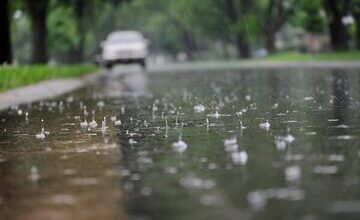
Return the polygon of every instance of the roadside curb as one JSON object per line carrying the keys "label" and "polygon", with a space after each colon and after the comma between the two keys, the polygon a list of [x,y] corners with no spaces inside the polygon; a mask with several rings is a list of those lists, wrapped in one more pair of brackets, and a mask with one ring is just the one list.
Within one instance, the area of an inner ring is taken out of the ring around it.
{"label": "roadside curb", "polygon": [[258,61],[254,61],[237,61],[213,62],[175,63],[171,65],[163,67],[164,66],[155,66],[150,68],[149,72],[153,73],[174,72],[180,72],[192,70],[196,71],[229,70],[236,70],[259,69],[310,69],[344,69],[348,70],[353,69],[360,69],[360,61],[340,61],[336,60],[332,61]]}
{"label": "roadside curb", "polygon": [[9,90],[2,93],[0,93],[0,111],[9,108],[9,107],[26,103],[29,103],[45,99],[53,98],[69,92],[80,88],[84,86],[96,82],[100,78],[105,75],[104,71],[99,70],[99,71],[94,72],[78,78],[59,79],[55,79],[44,81],[26,86]]}

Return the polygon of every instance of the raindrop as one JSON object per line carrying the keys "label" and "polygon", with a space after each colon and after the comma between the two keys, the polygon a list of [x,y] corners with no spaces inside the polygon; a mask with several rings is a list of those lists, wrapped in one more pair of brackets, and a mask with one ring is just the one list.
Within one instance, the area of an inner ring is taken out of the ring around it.
{"label": "raindrop", "polygon": [[224,142],[224,146],[237,144],[237,140],[236,137],[231,137],[233,138],[225,139]]}
{"label": "raindrop", "polygon": [[276,147],[278,150],[282,150],[286,149],[286,142],[281,138],[275,138],[275,143]]}
{"label": "raindrop", "polygon": [[84,106],[84,116],[87,116],[88,115],[87,108],[88,107]]}
{"label": "raindrop", "polygon": [[196,105],[193,107],[194,111],[198,113],[206,111],[205,110],[205,106],[201,104],[197,104],[199,105]]}
{"label": "raindrop", "polygon": [[210,119],[206,118],[206,125],[208,131],[209,129],[209,120]]}
{"label": "raindrop", "polygon": [[214,114],[210,114],[206,115],[209,117],[218,118],[221,116],[217,110]]}
{"label": "raindrop", "polygon": [[243,126],[243,124],[241,120],[240,123],[240,130],[246,129],[248,127]]}
{"label": "raindrop", "polygon": [[176,120],[175,124],[178,125],[179,112],[177,112],[176,116]]}
{"label": "raindrop", "polygon": [[141,194],[145,196],[150,196],[152,192],[151,188],[149,187],[143,187],[141,190]]}
{"label": "raindrop", "polygon": [[278,103],[274,103],[272,106],[272,109],[276,109],[280,106],[279,105]]}
{"label": "raindrop", "polygon": [[303,159],[304,157],[303,155],[299,154],[287,154],[284,159],[287,161],[299,161]]}
{"label": "raindrop", "polygon": [[91,186],[96,185],[100,182],[99,181],[97,178],[93,177],[78,177],[76,178],[70,179],[69,182],[70,184],[80,186]]}
{"label": "raindrop", "polygon": [[217,169],[218,165],[215,163],[209,163],[208,165],[208,169],[211,170]]}
{"label": "raindrop", "polygon": [[329,175],[330,174],[336,174],[338,171],[338,167],[336,166],[315,166],[313,170],[314,173],[319,174]]}
{"label": "raindrop", "polygon": [[180,140],[177,140],[179,141],[173,143],[171,146],[173,150],[180,153],[184,152],[187,148],[188,147],[186,143],[184,141]]}
{"label": "raindrop", "polygon": [[335,128],[345,128],[343,129],[348,128],[350,127],[350,126],[342,124],[340,125],[335,126]]}
{"label": "raindrop", "polygon": [[291,135],[289,134],[284,137],[281,138],[287,143],[290,144],[296,139]]}
{"label": "raindrop", "polygon": [[70,206],[75,204],[76,202],[76,200],[74,196],[66,194],[57,194],[52,196],[51,200],[54,205],[70,205]]}
{"label": "raindrop", "polygon": [[[152,106],[152,111],[157,111],[158,109],[156,105],[154,102]],[[158,101],[158,100],[157,100]],[[158,103],[158,102],[157,103]]]}
{"label": "raindrop", "polygon": [[129,144],[132,145],[139,143],[131,138],[129,140]]}
{"label": "raindrop", "polygon": [[106,125],[106,117],[104,117],[104,120],[102,122],[101,131],[103,134],[104,135],[108,135],[108,127]]}
{"label": "raindrop", "polygon": [[32,182],[36,182],[40,179],[40,175],[36,166],[32,166],[30,170],[30,174],[29,178]]}
{"label": "raindrop", "polygon": [[298,181],[301,177],[301,169],[297,166],[292,166],[285,168],[285,176],[286,180],[290,182],[294,182]]}
{"label": "raindrop", "polygon": [[64,175],[73,175],[77,172],[73,169],[69,168],[64,170]]}
{"label": "raindrop", "polygon": [[267,130],[265,131],[269,130],[270,126],[270,124],[268,120],[267,119],[265,123],[260,123],[259,125],[260,129]]}
{"label": "raindrop", "polygon": [[308,131],[310,132],[305,132],[306,135],[311,135],[312,136],[318,134],[314,131]]}
{"label": "raindrop", "polygon": [[98,102],[97,103],[97,108],[98,106],[101,110],[105,105],[104,101],[100,101]]}
{"label": "raindrop", "polygon": [[314,100],[314,97],[310,96],[306,97],[304,97],[304,100],[307,101]]}
{"label": "raindrop", "polygon": [[205,206],[210,206],[219,205],[224,202],[222,200],[222,199],[215,195],[207,194],[203,195],[202,195],[200,199],[200,203]]}
{"label": "raindrop", "polygon": [[332,154],[330,155],[329,155],[328,159],[330,160],[328,161],[341,162],[344,160],[344,156],[342,155],[336,154]]}
{"label": "raindrop", "polygon": [[355,136],[349,135],[339,135],[335,137],[336,139],[343,140],[350,140],[355,139]]}
{"label": "raindrop", "polygon": [[114,122],[115,126],[120,126],[122,124],[121,120],[117,120]]}
{"label": "raindrop", "polygon": [[39,133],[35,135],[36,139],[42,140],[45,139],[44,128],[42,128],[40,133]]}
{"label": "raindrop", "polygon": [[266,206],[267,202],[267,201],[264,195],[261,191],[252,191],[254,192],[250,192],[247,196],[248,201],[252,207],[252,208],[256,210],[260,210],[264,208]]}
{"label": "raindrop", "polygon": [[86,118],[84,122],[80,122],[80,126],[83,128],[87,128],[88,124],[88,122],[86,120]]}
{"label": "raindrop", "polygon": [[95,120],[95,112],[93,109],[92,114],[92,121],[88,124],[89,126],[89,128],[94,129],[97,127],[97,122]]}
{"label": "raindrop", "polygon": [[179,171],[178,170],[176,167],[170,166],[169,167],[165,167],[164,173],[165,172],[167,174],[175,174]]}
{"label": "raindrop", "polygon": [[29,120],[28,116],[29,114],[27,111],[25,114],[25,120],[27,124]]}
{"label": "raindrop", "polygon": [[43,125],[44,121],[45,120],[41,119],[42,128],[41,129],[40,133],[39,133],[35,135],[36,139],[42,140],[45,139],[45,135],[49,135],[51,133],[49,132],[44,130],[44,126]]}
{"label": "raindrop", "polygon": [[244,114],[242,113],[244,112],[240,111],[235,113],[237,117],[238,116],[239,117],[240,116]]}
{"label": "raindrop", "polygon": [[88,114],[86,108],[86,106],[84,106],[84,120],[85,118],[84,122],[80,122],[80,127],[85,128],[87,128],[88,124],[87,119],[86,121],[86,117]]}
{"label": "raindrop", "polygon": [[202,179],[191,174],[188,174],[188,175],[180,180],[180,184],[185,187],[187,188],[194,189],[210,189],[214,187],[216,185],[214,181],[209,179]]}
{"label": "raindrop", "polygon": [[228,152],[234,152],[238,150],[238,146],[236,137],[231,137],[233,138],[226,139],[225,138],[224,143],[225,151]]}
{"label": "raindrop", "polygon": [[168,126],[167,117],[165,117],[165,138],[169,137],[168,136]]}
{"label": "raindrop", "polygon": [[244,151],[239,151],[241,152],[232,152],[231,154],[231,158],[233,163],[239,165],[245,165],[247,162],[248,158],[248,154]]}

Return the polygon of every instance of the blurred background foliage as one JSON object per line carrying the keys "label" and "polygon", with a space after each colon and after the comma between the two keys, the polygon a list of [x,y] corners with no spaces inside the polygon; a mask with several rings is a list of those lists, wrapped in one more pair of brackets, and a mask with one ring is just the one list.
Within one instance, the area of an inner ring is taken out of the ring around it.
{"label": "blurred background foliage", "polygon": [[[9,3],[13,60],[17,63],[77,63],[92,60],[94,55],[99,52],[99,45],[108,33],[117,30],[137,30],[143,32],[151,42],[152,60],[234,59],[241,58],[260,57],[280,51],[299,51],[305,53],[318,53],[332,51],[343,51],[358,50],[360,46],[360,32],[359,28],[360,10],[360,0],[200,0],[73,0],[11,0]],[[348,23],[344,22],[344,18],[350,17],[354,20]],[[45,31],[41,26],[45,21]]]}

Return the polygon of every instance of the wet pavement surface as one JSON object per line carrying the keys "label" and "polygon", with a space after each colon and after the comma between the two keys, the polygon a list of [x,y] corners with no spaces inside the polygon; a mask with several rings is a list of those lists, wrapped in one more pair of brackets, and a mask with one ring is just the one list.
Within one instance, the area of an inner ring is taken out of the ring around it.
{"label": "wet pavement surface", "polygon": [[[328,219],[360,219],[360,114],[360,70],[322,69],[293,69],[210,71],[186,71],[182,73],[146,73],[139,71],[123,71],[120,67],[95,84],[55,99],[16,107],[0,112],[0,219],[219,219],[298,219],[305,220]],[[91,124],[93,117],[98,124]]]}

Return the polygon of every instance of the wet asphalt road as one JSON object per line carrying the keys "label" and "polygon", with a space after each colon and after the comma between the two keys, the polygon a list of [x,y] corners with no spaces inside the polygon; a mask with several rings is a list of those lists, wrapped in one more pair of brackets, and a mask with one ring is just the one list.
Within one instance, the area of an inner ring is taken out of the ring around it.
{"label": "wet asphalt road", "polygon": [[[270,219],[360,219],[360,153],[359,140],[360,70],[283,68],[270,70],[260,69],[197,71],[146,73],[136,68],[126,70],[120,67],[113,70],[97,83],[55,99],[14,107],[0,113],[0,219]],[[96,128],[84,124],[94,119],[98,124]]]}

